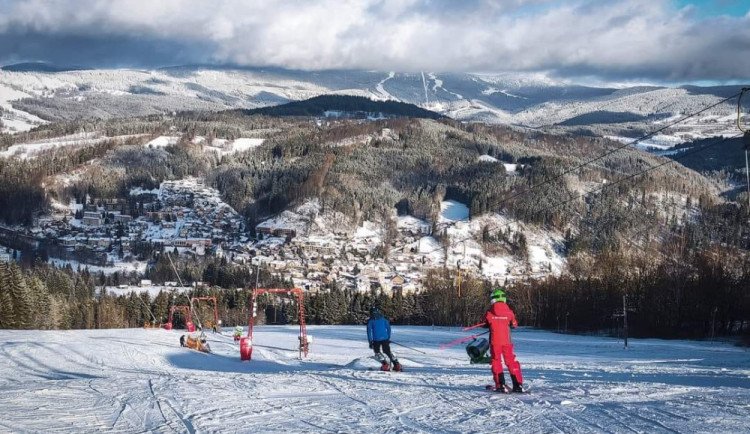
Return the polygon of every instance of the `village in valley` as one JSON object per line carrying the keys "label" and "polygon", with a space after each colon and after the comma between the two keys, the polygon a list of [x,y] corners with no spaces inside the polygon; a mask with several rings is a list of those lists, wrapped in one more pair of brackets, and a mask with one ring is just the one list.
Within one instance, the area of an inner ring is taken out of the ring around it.
{"label": "village in valley", "polygon": [[[499,215],[485,216],[470,220],[468,207],[456,201],[443,201],[438,220],[433,223],[407,215],[397,215],[395,208],[388,226],[367,220],[356,226],[343,214],[322,209],[318,199],[312,199],[248,228],[243,217],[221,199],[219,192],[197,177],[162,182],[159,188],[148,190],[134,187],[127,198],[87,198],[85,203],[64,204],[54,201],[50,211],[29,228],[2,228],[2,241],[23,241],[36,250],[43,250],[45,259],[58,266],[69,265],[77,270],[87,269],[92,273],[121,274],[128,283],[108,288],[109,292],[124,294],[134,291],[154,294],[162,290],[184,290],[203,283],[178,281],[153,282],[143,277],[149,265],[147,258],[163,252],[197,260],[216,260],[248,267],[253,273],[262,268],[306,291],[321,291],[333,286],[359,292],[382,291],[388,295],[419,292],[428,269],[449,268],[465,275],[475,275],[498,281],[559,272],[563,267],[562,235],[529,229],[523,239],[529,236],[526,254],[487,255],[478,241],[484,226],[504,224],[524,234],[523,227],[512,225]],[[17,259],[20,252],[7,248],[0,255],[5,262]]]}

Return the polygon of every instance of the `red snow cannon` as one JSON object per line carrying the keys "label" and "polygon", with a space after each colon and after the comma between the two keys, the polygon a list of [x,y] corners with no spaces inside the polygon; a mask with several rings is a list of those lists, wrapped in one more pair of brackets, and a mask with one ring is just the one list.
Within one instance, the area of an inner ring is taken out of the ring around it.
{"label": "red snow cannon", "polygon": [[167,322],[164,326],[165,330],[172,330],[173,326],[171,322]]}
{"label": "red snow cannon", "polygon": [[242,337],[240,340],[240,353],[242,361],[250,361],[251,359],[253,349],[252,344],[252,338],[248,337]]}

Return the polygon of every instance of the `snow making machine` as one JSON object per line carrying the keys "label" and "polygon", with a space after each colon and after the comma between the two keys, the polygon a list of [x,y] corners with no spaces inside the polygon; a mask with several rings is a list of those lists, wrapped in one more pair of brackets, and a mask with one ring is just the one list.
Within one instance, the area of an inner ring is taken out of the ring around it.
{"label": "snow making machine", "polygon": [[240,357],[242,361],[247,361],[251,360],[253,348],[253,333],[255,317],[257,316],[257,297],[261,294],[267,293],[274,294],[290,294],[296,296],[298,300],[299,317],[300,333],[298,338],[300,358],[307,357],[309,344],[313,340],[307,334],[306,330],[303,291],[298,288],[291,289],[265,288],[258,288],[253,291],[251,299],[250,314],[247,336],[240,339]]}
{"label": "snow making machine", "polygon": [[206,340],[206,337],[202,330],[196,333],[196,328],[193,316],[193,310],[191,306],[177,305],[171,307],[169,313],[169,321],[163,326],[167,330],[172,330],[175,311],[183,314],[185,318],[186,326],[188,333],[180,337],[180,345],[187,348],[203,352],[209,353],[211,352],[210,347]]}

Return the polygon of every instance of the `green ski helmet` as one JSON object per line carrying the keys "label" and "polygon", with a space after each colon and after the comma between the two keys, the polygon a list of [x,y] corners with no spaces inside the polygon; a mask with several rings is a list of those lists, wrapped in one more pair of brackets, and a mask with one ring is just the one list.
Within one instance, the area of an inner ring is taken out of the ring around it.
{"label": "green ski helmet", "polygon": [[506,302],[507,298],[506,299],[506,294],[503,289],[495,289],[491,294],[491,301],[492,303],[501,302]]}

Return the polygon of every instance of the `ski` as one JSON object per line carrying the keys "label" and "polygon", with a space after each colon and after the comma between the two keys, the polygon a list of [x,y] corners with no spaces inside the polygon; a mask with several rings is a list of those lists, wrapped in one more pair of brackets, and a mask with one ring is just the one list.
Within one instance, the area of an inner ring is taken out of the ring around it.
{"label": "ski", "polygon": [[500,389],[497,388],[493,385],[487,385],[484,390],[491,391],[498,393],[510,394],[515,393],[525,394],[530,393],[528,388],[525,388],[521,391],[515,391],[509,386],[504,386],[504,388]]}
{"label": "ski", "polygon": [[400,365],[396,369],[395,364],[393,367],[389,366],[386,370],[385,366],[381,366],[381,368],[374,368],[370,367],[366,369],[369,371],[392,372],[403,372],[403,367],[404,366]]}
{"label": "ski", "polygon": [[500,388],[495,387],[497,386],[492,385],[488,385],[484,387],[486,390],[499,393],[510,394],[511,390],[508,386],[504,386]]}

